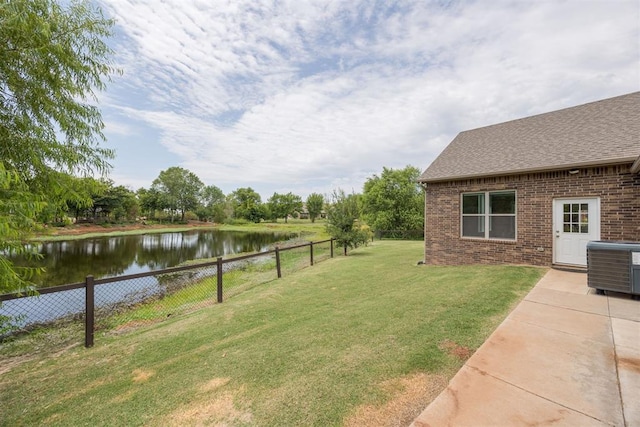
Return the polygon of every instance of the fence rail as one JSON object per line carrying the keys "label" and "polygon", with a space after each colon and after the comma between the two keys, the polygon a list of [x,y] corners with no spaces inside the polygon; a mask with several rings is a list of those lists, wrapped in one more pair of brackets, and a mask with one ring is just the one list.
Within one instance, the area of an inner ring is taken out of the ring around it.
{"label": "fence rail", "polygon": [[113,331],[117,333],[179,313],[188,312],[223,301],[248,289],[282,277],[283,273],[287,274],[334,256],[334,239],[276,248],[272,250],[225,259],[218,257],[215,261],[211,261],[122,276],[95,279],[91,274],[83,282],[39,289],[37,295],[21,294],[16,293],[0,295],[0,339],[8,334],[28,331],[42,325],[75,324],[77,334],[83,329],[85,347],[93,347],[96,331]]}

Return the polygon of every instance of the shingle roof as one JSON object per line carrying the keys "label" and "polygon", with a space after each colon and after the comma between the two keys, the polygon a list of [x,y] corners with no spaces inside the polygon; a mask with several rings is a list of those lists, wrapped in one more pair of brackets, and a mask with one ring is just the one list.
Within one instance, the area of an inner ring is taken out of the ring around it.
{"label": "shingle roof", "polygon": [[452,141],[418,179],[422,182],[432,182],[475,177],[560,169],[575,167],[637,161],[640,157],[640,91],[629,94],[556,111],[462,132]]}

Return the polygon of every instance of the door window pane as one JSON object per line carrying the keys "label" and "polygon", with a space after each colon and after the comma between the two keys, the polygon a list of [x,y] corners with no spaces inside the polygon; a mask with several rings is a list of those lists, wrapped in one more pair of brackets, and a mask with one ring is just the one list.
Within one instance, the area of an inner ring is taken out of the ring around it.
{"label": "door window pane", "polygon": [[563,204],[563,232],[572,233],[578,233],[587,234],[589,229],[588,225],[589,221],[588,204],[584,203],[579,204],[575,203],[571,204]]}

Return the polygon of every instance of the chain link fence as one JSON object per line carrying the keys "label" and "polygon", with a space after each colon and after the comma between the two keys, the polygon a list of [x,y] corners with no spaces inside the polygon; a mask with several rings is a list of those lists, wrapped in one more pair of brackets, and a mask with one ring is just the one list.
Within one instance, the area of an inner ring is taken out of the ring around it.
{"label": "chain link fence", "polygon": [[248,257],[241,257],[224,261],[223,268],[222,295],[224,299],[228,299],[256,286],[278,279],[276,268],[277,266],[276,254],[275,250]]}
{"label": "chain link fence", "polygon": [[122,333],[143,325],[159,321],[172,316],[189,312],[216,303],[217,299],[217,289],[216,282],[217,268],[215,264],[208,263],[202,266],[195,265],[186,269],[164,270],[145,276],[115,281],[105,284],[95,285],[95,332],[110,331],[114,333]]}
{"label": "chain link fence", "polygon": [[45,288],[37,295],[7,295],[0,296],[0,343],[9,337],[30,333],[37,336],[37,347],[47,347],[50,342],[61,345],[82,341],[84,334],[85,312],[85,297],[84,282],[79,284],[62,286],[52,292]]}
{"label": "chain link fence", "polygon": [[320,242],[297,244],[290,242],[288,246],[260,253],[213,261],[196,263],[157,271],[118,277],[95,279],[89,276],[86,282],[50,288],[41,289],[39,295],[0,295],[0,347],[5,340],[16,336],[38,332],[64,338],[65,342],[79,342],[84,335],[85,346],[93,346],[94,334],[116,334],[125,333],[140,326],[160,321],[169,317],[186,313],[221,302],[247,290],[327,259],[333,256],[333,239]]}

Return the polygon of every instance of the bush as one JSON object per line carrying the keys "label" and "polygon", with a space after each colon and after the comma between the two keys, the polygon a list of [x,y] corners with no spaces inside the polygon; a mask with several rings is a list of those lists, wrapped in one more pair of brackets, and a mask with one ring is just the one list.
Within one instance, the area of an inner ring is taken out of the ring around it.
{"label": "bush", "polygon": [[187,211],[186,213],[185,211],[185,221],[194,221],[199,220],[199,218],[197,214],[191,211]]}

